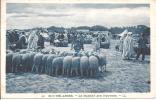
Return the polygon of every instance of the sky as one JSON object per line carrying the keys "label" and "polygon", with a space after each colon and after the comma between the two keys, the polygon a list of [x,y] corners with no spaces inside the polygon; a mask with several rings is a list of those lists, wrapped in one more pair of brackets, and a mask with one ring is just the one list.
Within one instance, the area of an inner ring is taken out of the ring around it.
{"label": "sky", "polygon": [[100,4],[93,4],[89,3],[81,4],[57,4],[51,3],[53,4],[48,4],[42,3],[44,4],[38,3],[7,3],[7,10],[6,8],[7,16],[7,29],[25,29],[37,27],[46,27],[53,26],[64,27],[69,28],[67,27],[87,26],[100,25],[108,27],[123,26],[127,26],[144,25],[149,26],[150,16],[150,8],[149,4],[104,4],[106,3]]}

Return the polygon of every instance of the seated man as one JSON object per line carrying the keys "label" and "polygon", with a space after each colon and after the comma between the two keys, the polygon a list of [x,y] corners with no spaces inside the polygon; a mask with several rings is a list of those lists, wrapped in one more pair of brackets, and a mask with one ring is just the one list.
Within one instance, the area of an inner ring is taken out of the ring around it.
{"label": "seated man", "polygon": [[64,38],[64,36],[62,32],[60,35],[59,33],[58,40],[63,40]]}
{"label": "seated man", "polygon": [[16,43],[16,49],[25,49],[27,44],[26,41],[25,33],[23,32],[22,32],[20,37],[19,38],[19,39]]}
{"label": "seated man", "polygon": [[58,37],[59,43],[60,41],[59,45],[62,46],[63,46],[64,34],[62,33],[60,33]]}

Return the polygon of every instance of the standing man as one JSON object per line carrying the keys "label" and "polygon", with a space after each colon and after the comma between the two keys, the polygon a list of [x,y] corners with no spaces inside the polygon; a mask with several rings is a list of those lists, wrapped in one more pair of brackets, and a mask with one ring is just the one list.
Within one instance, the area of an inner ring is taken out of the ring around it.
{"label": "standing man", "polygon": [[37,44],[39,49],[43,49],[44,47],[44,38],[39,30],[38,36],[38,40]]}
{"label": "standing man", "polygon": [[75,52],[78,53],[79,53],[79,52],[81,49],[84,50],[83,45],[83,41],[81,40],[84,40],[80,38],[82,38],[78,32],[77,36],[75,33],[74,36],[71,47],[72,50],[74,47]]}
{"label": "standing man", "polygon": [[128,32],[126,38],[124,39],[123,46],[123,50],[122,57],[124,61],[126,59],[129,60],[133,53],[133,43],[132,32]]}
{"label": "standing man", "polygon": [[123,52],[123,43],[125,38],[126,38],[128,31],[124,33],[120,38],[119,50],[122,54]]}
{"label": "standing man", "polygon": [[77,38],[79,39],[80,43],[80,51],[81,49],[84,50],[84,39],[82,31],[81,34],[80,32]]}
{"label": "standing man", "polygon": [[77,37],[77,33],[75,32],[76,33],[72,32],[71,37],[71,49],[73,49],[75,41],[76,41]]}
{"label": "standing man", "polygon": [[142,33],[141,32],[141,36],[138,41],[138,47],[136,59],[137,61],[139,57],[142,53],[142,60],[146,59],[145,58],[146,49],[147,47],[146,46],[148,43],[147,39],[146,39],[144,34]]}
{"label": "standing man", "polygon": [[53,31],[50,35],[50,44],[51,46],[54,42],[55,37],[55,33]]}
{"label": "standing man", "polygon": [[33,49],[33,50],[37,49],[37,43],[38,39],[37,30],[33,30],[31,34],[29,36],[28,40],[28,44],[27,49]]}

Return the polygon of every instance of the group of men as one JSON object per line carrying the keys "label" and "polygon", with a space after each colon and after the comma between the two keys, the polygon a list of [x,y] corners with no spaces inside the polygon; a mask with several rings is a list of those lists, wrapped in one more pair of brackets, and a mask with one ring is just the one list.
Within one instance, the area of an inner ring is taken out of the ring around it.
{"label": "group of men", "polygon": [[[42,31],[38,30],[39,31],[34,31],[29,35],[28,40],[24,31],[22,32],[16,32],[16,31],[7,35],[7,39],[10,43],[9,48],[13,50],[20,49],[43,49],[44,47],[44,37],[42,35]],[[12,41],[13,40],[15,41]]]}
{"label": "group of men", "polygon": [[15,31],[10,32],[12,31],[8,31],[6,36],[7,42],[6,40],[8,48],[12,50],[21,49],[25,49],[27,44],[27,40],[24,34],[24,32],[20,32],[20,33],[15,30]]}
{"label": "group of men", "polygon": [[[135,52],[134,51],[134,41],[132,36],[132,32],[128,32],[128,31],[126,32],[122,35],[120,39],[120,43],[119,50],[122,52],[122,56],[123,60],[128,60],[133,56]],[[146,59],[145,58],[146,51],[147,45],[148,44],[147,39],[146,39],[144,34],[142,33],[141,33],[139,38],[137,42],[137,50],[136,54],[137,52],[136,59],[137,61],[140,55],[142,55],[142,60]]]}

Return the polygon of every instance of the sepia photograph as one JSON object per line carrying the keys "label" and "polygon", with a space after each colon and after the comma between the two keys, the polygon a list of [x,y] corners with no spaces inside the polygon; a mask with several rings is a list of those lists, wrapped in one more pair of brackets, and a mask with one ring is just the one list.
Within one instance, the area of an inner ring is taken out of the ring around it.
{"label": "sepia photograph", "polygon": [[151,93],[151,44],[150,3],[83,3],[18,3],[7,3],[6,5],[6,24],[5,39],[6,44],[5,47],[5,64],[4,68],[5,74],[5,82],[6,94],[23,93],[100,93]]}

